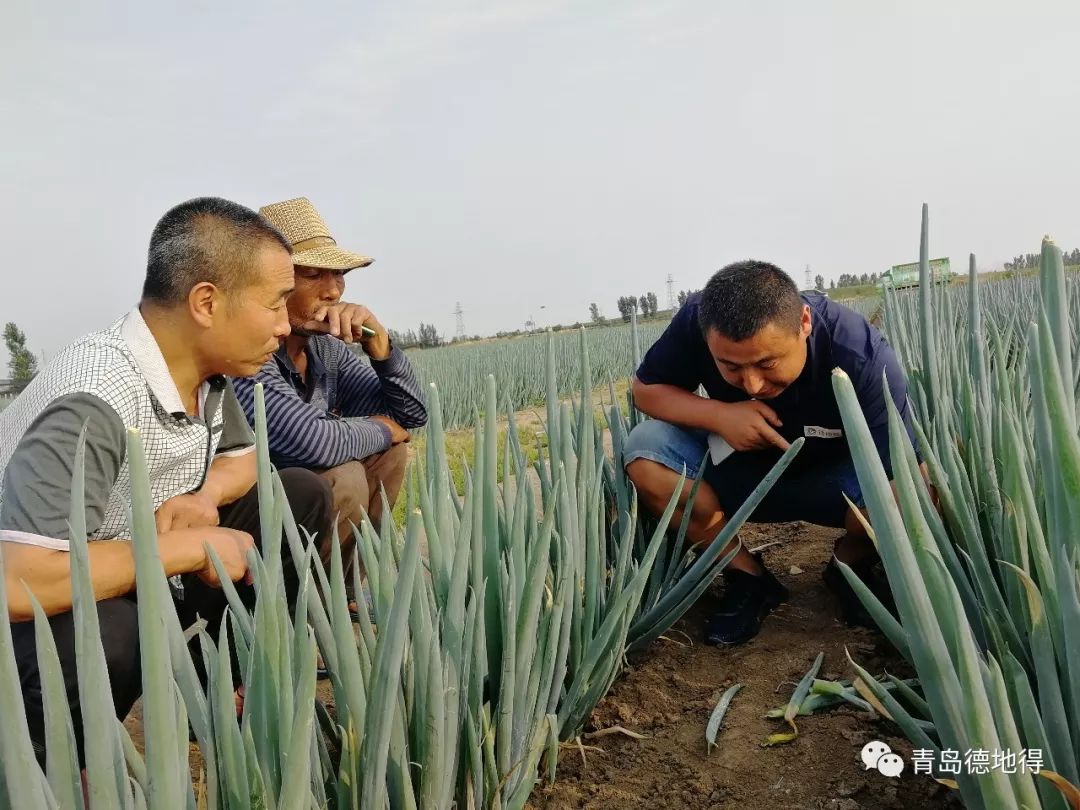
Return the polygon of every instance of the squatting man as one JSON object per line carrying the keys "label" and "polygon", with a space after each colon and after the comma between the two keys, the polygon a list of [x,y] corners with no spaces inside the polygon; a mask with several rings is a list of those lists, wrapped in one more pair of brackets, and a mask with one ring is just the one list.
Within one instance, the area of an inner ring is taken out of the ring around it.
{"label": "squatting man", "polygon": [[[906,378],[890,345],[864,317],[821,294],[800,292],[790,277],[772,263],[745,260],[717,270],[702,291],[691,295],[638,367],[632,389],[636,407],[652,418],[639,424],[628,437],[622,460],[646,507],[658,515],[668,505],[685,467],[688,480],[697,476],[712,433],[722,438],[735,451],[718,463],[707,461],[689,519],[688,540],[695,544],[709,544],[797,437],[805,437],[805,445],[749,518],[761,522],[801,521],[845,529],[822,576],[839,599],[847,623],[876,627],[835,562],[848,564],[884,605],[895,613],[895,605],[878,557],[861,520],[844,500],[845,494],[861,510],[864,503],[832,387],[832,369],[839,367],[850,376],[885,470],[891,478],[886,395],[894,401],[914,445]],[[706,621],[704,637],[711,644],[739,644],[756,636],[766,615],[788,598],[788,591],[755,555],[743,546],[724,571],[724,589],[719,605]],[[685,481],[674,520],[680,521],[693,480]],[[696,395],[701,385],[708,397]]]}
{"label": "squatting man", "polygon": [[[371,265],[373,258],[340,248],[313,204],[303,197],[263,206],[259,211],[291,244],[295,286],[287,301],[290,330],[269,362],[253,377],[235,379],[233,385],[250,423],[254,425],[254,385],[260,382],[264,388],[269,450],[272,463],[279,468],[297,467],[314,471],[331,484],[342,556],[347,565],[355,551],[354,530],[366,517],[377,527],[383,513],[383,497],[392,509],[404,479],[410,430],[426,425],[427,412],[416,373],[402,349],[393,345],[387,330],[367,306],[342,300],[348,272]],[[332,534],[320,539],[320,557],[329,564]],[[365,363],[353,349],[358,348],[368,357]]]}

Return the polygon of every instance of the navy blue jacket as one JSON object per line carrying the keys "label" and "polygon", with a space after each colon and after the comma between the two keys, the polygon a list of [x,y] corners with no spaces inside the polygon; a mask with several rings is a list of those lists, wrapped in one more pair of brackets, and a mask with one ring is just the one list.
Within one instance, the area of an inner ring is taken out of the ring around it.
{"label": "navy blue jacket", "polygon": [[250,424],[255,426],[254,387],[257,382],[263,384],[271,462],[280,469],[286,467],[328,468],[383,452],[391,446],[391,434],[388,426],[367,417],[379,414],[388,415],[406,429],[415,429],[426,424],[427,412],[415,371],[401,349],[393,347],[389,358],[365,363],[343,341],[328,335],[309,337],[306,350],[308,362],[307,380],[298,374],[283,345],[253,378],[233,378],[233,386]]}
{"label": "navy blue jacket", "polygon": [[[884,371],[888,379],[888,394],[896,404],[914,445],[914,432],[907,394],[907,381],[895,353],[882,334],[856,312],[819,294],[805,292],[801,297],[810,308],[812,323],[806,363],[800,376],[778,396],[765,402],[775,410],[784,425],[777,431],[790,442],[803,435],[807,440],[801,455],[833,452],[840,448],[849,452],[832,386],[832,370],[837,367],[849,374],[887,474],[891,475],[886,400],[882,377]],[[644,384],[668,384],[694,392],[701,384],[710,397],[727,403],[752,399],[741,389],[723,380],[701,331],[698,320],[701,292],[692,294],[645,356],[635,375]]]}

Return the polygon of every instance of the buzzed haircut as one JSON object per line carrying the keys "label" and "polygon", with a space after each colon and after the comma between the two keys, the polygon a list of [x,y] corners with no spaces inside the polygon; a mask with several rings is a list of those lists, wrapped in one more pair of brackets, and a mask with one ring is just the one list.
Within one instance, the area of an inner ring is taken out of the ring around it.
{"label": "buzzed haircut", "polygon": [[242,288],[251,282],[255,269],[255,254],[264,243],[275,244],[292,253],[288,240],[264,217],[255,211],[232,201],[214,197],[200,197],[177,205],[163,215],[153,230],[150,241],[146,276],[143,289],[143,299],[166,304],[178,304],[185,300],[194,286],[203,282],[209,282],[229,293]]}
{"label": "buzzed haircut", "polygon": [[711,328],[732,341],[740,342],[753,336],[771,322],[796,334],[800,327],[803,302],[794,281],[777,266],[763,261],[747,260],[727,265],[716,272],[710,279],[703,290],[699,307],[699,326],[705,336]]}

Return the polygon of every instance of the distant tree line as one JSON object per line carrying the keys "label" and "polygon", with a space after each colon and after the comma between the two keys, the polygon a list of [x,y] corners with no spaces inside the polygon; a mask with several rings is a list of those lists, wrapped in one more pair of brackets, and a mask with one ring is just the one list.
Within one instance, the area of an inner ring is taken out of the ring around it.
{"label": "distant tree line", "polygon": [[658,300],[656,294],[652,292],[648,292],[638,297],[632,295],[619,297],[617,301],[617,307],[623,322],[629,322],[634,312],[639,312],[643,318],[655,316],[658,311]]}
{"label": "distant tree line", "polygon": [[401,349],[416,348],[431,348],[443,345],[445,341],[439,334],[435,325],[421,322],[418,332],[410,329],[405,332],[400,332],[390,329],[388,333],[393,344]]}
{"label": "distant tree line", "polygon": [[[829,289],[834,289],[847,287],[862,286],[873,284],[878,280],[878,273],[863,273],[858,275],[845,273],[840,275],[838,279],[830,281]],[[823,285],[819,283],[817,289],[823,289]],[[816,278],[820,279],[823,277],[819,276]]]}
{"label": "distant tree line", "polygon": [[[1012,271],[1032,269],[1037,269],[1040,265],[1041,255],[1029,253],[1017,256],[1010,262],[1004,262],[1004,269],[1008,271]],[[1080,265],[1080,248],[1074,248],[1071,252],[1063,251],[1063,261],[1065,265]]]}

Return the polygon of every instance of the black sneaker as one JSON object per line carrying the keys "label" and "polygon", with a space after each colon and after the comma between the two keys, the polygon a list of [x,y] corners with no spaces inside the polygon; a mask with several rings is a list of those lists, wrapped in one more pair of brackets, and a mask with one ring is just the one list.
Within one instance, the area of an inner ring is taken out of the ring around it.
{"label": "black sneaker", "polygon": [[[848,626],[860,626],[875,630],[879,630],[877,624],[859,599],[840,569],[834,556],[830,560],[822,575],[824,582],[837,597],[839,602],[843,619]],[[892,615],[897,616],[895,601],[881,562],[879,558],[872,557],[850,566],[854,572]]]}
{"label": "black sneaker", "polygon": [[723,572],[725,584],[719,607],[705,623],[705,643],[715,645],[734,645],[744,643],[758,634],[764,619],[772,609],[788,599],[788,590],[766,569],[762,575],[755,575],[736,569],[728,569]]}

